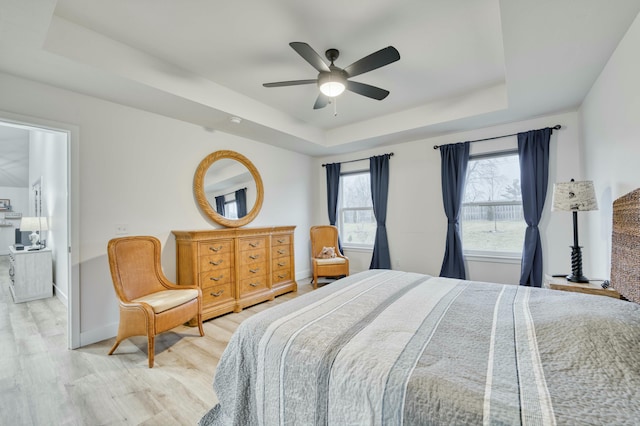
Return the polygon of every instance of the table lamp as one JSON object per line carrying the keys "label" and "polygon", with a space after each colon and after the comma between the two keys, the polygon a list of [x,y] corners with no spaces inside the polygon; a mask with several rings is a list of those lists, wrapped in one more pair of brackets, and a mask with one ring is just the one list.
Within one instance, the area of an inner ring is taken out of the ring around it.
{"label": "table lamp", "polygon": [[587,283],[590,281],[583,275],[582,266],[582,258],[581,247],[578,242],[578,226],[577,211],[592,211],[598,209],[593,182],[591,181],[581,181],[577,182],[573,179],[569,182],[563,182],[554,184],[552,211],[571,211],[573,214],[573,224],[574,242],[571,255],[572,273],[566,278],[568,282]]}
{"label": "table lamp", "polygon": [[42,231],[48,231],[48,223],[46,217],[23,217],[21,220],[20,227],[21,231],[31,231],[33,232],[29,235],[29,239],[32,245],[27,249],[32,250],[39,249],[40,235]]}

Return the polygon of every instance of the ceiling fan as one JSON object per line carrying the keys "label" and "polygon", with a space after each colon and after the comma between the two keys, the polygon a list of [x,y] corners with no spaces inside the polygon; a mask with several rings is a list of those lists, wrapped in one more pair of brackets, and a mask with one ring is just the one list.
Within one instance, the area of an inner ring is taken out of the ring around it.
{"label": "ceiling fan", "polygon": [[390,46],[377,51],[353,63],[345,68],[340,68],[334,65],[334,61],[339,57],[339,51],[335,49],[329,49],[324,53],[331,65],[326,64],[319,54],[306,43],[300,42],[292,42],[288,44],[304,59],[316,69],[319,73],[316,79],[286,81],[268,83],[264,83],[263,87],[279,87],[310,84],[317,84],[321,92],[316,100],[313,109],[319,109],[324,107],[330,102],[330,98],[340,95],[345,89],[376,100],[382,100],[388,96],[389,91],[366,84],[349,80],[349,78],[371,71],[394,62],[400,59],[399,53],[394,47]]}

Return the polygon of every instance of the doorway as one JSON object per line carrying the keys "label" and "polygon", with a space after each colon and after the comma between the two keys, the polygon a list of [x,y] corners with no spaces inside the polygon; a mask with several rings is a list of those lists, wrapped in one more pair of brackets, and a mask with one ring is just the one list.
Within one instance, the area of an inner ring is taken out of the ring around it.
{"label": "doorway", "polygon": [[[26,204],[22,203],[14,212],[14,216],[20,213],[26,216],[35,216],[47,218],[48,228],[40,237],[46,240],[46,246],[52,250],[54,294],[67,309],[67,345],[70,350],[80,346],[79,331],[79,312],[78,283],[73,278],[71,252],[72,243],[71,208],[72,189],[71,180],[71,158],[72,138],[77,129],[63,124],[45,122],[27,117],[10,116],[6,113],[0,112],[0,134],[8,134],[27,138],[13,142],[28,145],[28,157],[25,171],[25,163],[19,166],[20,170],[11,170],[17,173],[26,175],[26,184],[24,188],[24,196]],[[0,190],[16,193],[16,200],[22,197],[21,188],[7,188],[0,184]],[[12,139],[4,138],[0,149],[11,149]],[[18,168],[18,160],[11,165],[6,162],[1,165],[6,168],[13,167]]]}

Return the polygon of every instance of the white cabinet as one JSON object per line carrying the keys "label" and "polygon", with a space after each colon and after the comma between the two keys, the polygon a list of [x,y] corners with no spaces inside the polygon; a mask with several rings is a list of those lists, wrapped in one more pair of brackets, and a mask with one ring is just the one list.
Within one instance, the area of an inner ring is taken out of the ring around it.
{"label": "white cabinet", "polygon": [[45,298],[52,297],[53,293],[52,270],[52,254],[51,249],[43,249],[35,251],[27,251],[27,249],[18,251],[11,245],[9,254],[10,260],[10,266],[9,270],[10,280],[10,289],[15,303],[23,302]]}

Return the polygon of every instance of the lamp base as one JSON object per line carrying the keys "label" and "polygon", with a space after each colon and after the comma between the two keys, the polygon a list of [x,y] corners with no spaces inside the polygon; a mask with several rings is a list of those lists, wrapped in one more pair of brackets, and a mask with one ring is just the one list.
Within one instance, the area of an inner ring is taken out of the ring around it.
{"label": "lamp base", "polygon": [[566,277],[567,282],[568,281],[578,283],[589,283],[589,279],[584,276],[575,276],[572,274]]}
{"label": "lamp base", "polygon": [[572,249],[571,259],[572,267],[572,273],[566,277],[567,281],[579,283],[588,283],[589,279],[584,276],[582,270],[582,260],[581,247],[576,245],[575,245],[571,247]]}

